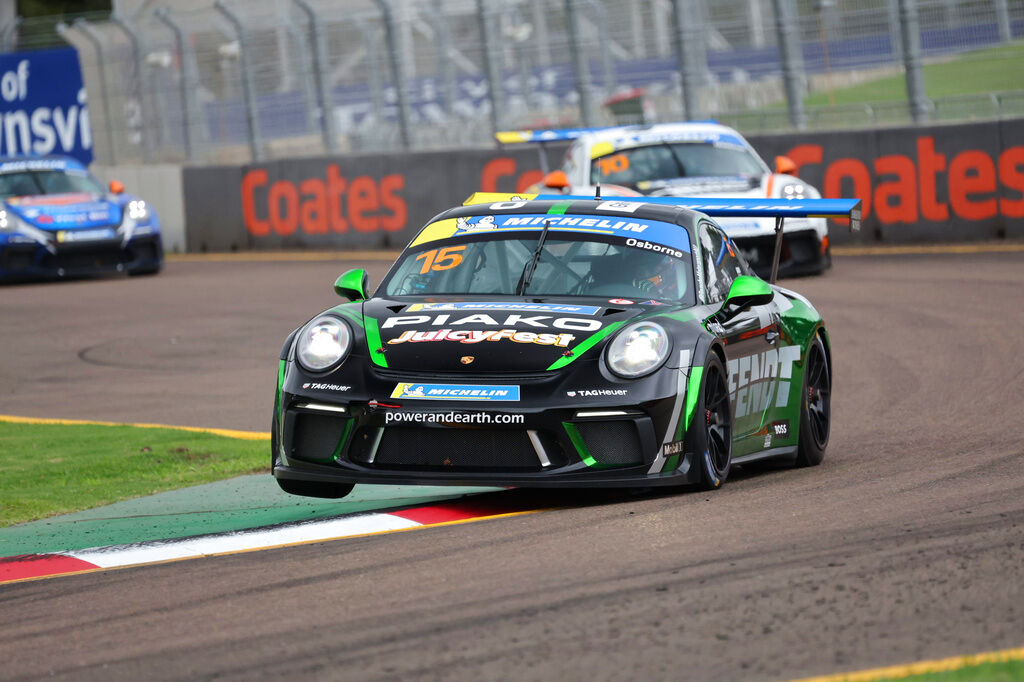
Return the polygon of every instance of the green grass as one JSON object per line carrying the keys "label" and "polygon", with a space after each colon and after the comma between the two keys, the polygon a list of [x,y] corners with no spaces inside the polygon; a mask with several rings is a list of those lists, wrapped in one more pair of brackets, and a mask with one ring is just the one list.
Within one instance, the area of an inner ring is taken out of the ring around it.
{"label": "green grass", "polygon": [[892,680],[915,682],[1019,682],[1024,680],[1024,660],[1012,660],[1003,662],[987,663],[964,667],[956,670],[930,673],[897,678],[881,678],[876,682],[888,682]]}
{"label": "green grass", "polygon": [[82,510],[127,499],[250,473],[267,471],[269,466],[269,441],[243,440],[210,434],[168,429],[88,425],[49,425],[0,423],[0,527],[59,514]]}
{"label": "green grass", "polygon": [[[936,98],[1024,89],[1024,40],[999,47],[966,53],[945,62],[928,64],[923,67],[926,94],[930,98]],[[904,74],[877,79],[853,86],[832,91],[836,106],[867,103],[902,101],[908,99]],[[806,107],[831,106],[827,90],[809,95],[804,101]]]}

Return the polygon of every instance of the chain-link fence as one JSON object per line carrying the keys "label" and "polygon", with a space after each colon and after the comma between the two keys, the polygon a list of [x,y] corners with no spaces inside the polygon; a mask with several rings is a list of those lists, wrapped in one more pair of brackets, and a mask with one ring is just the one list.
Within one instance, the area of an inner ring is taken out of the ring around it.
{"label": "chain-link fence", "polygon": [[[491,145],[495,129],[604,125],[622,121],[714,117],[749,132],[886,125],[916,120],[959,120],[1024,114],[1024,71],[1019,40],[1024,37],[1024,0],[535,0],[177,0],[171,5],[123,0],[112,15],[30,20],[0,29],[0,39],[8,50],[38,47],[18,35],[46,35],[38,28],[46,22],[81,53],[97,157],[101,162],[172,161],[216,163],[339,152]],[[804,105],[805,94],[840,92],[856,84],[903,75],[906,63],[941,63],[976,50],[1021,80],[1019,86],[971,95],[930,96],[928,89],[908,101],[905,87],[897,98]]]}

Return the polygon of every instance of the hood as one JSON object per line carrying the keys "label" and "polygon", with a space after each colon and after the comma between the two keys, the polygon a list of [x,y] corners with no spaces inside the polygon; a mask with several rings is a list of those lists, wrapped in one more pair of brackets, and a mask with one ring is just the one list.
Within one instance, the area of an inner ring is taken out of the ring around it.
{"label": "hood", "polygon": [[72,230],[102,227],[116,227],[121,224],[122,214],[121,206],[98,195],[86,193],[76,193],[15,197],[10,197],[4,201],[4,207],[29,225],[44,230]]}
{"label": "hood", "polygon": [[[427,301],[412,302],[405,296],[400,300],[373,298],[362,304],[370,354],[383,347],[388,368],[413,372],[434,372],[471,374],[510,372],[543,372],[579,344],[596,336],[587,356],[597,356],[598,342],[608,337],[625,322],[653,308],[667,311],[670,307],[654,302],[628,301],[624,299],[574,299],[570,302],[549,297],[509,298],[505,300],[432,297]],[[379,330],[379,347],[375,340],[374,329]]]}
{"label": "hood", "polygon": [[764,183],[764,176],[713,176],[709,177],[690,177],[651,181],[646,181],[638,184],[638,188],[643,194],[651,196],[673,196],[684,197],[701,196],[717,198],[752,198],[765,196]]}

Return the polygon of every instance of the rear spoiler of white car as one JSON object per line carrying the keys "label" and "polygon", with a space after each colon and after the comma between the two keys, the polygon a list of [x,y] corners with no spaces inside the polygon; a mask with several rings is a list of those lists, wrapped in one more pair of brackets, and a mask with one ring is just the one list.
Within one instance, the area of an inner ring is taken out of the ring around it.
{"label": "rear spoiler of white car", "polygon": [[[737,198],[707,199],[679,197],[616,197],[606,200],[610,202],[643,203],[684,207],[712,217],[774,217],[776,238],[771,280],[775,283],[781,252],[783,223],[785,218],[848,218],[851,231],[859,231],[862,217],[861,201],[857,199],[741,199]],[[478,192],[469,197],[463,205],[516,201],[593,201],[601,197],[554,194],[550,195],[486,193]]]}

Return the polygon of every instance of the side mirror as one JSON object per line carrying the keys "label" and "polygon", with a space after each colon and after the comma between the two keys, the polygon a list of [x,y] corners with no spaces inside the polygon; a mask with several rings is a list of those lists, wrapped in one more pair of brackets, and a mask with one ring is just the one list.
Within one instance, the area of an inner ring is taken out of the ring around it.
{"label": "side mirror", "polygon": [[112,194],[122,194],[125,190],[123,183],[117,180],[111,180],[109,183],[109,189]]}
{"label": "side mirror", "polygon": [[797,175],[798,168],[795,162],[787,156],[780,155],[775,157],[775,172],[781,174]]}
{"label": "side mirror", "polygon": [[335,292],[341,297],[346,298],[350,301],[355,302],[367,299],[368,280],[368,276],[364,269],[355,269],[346,272],[337,279],[334,285]]}
{"label": "side mirror", "polygon": [[740,276],[735,279],[730,288],[729,292],[722,310],[728,309],[736,311],[748,308],[757,305],[764,305],[771,302],[774,298],[774,290],[762,279],[750,276]]}
{"label": "side mirror", "polygon": [[555,170],[548,173],[544,178],[542,182],[545,187],[562,190],[570,186],[568,178],[565,172],[561,170]]}

